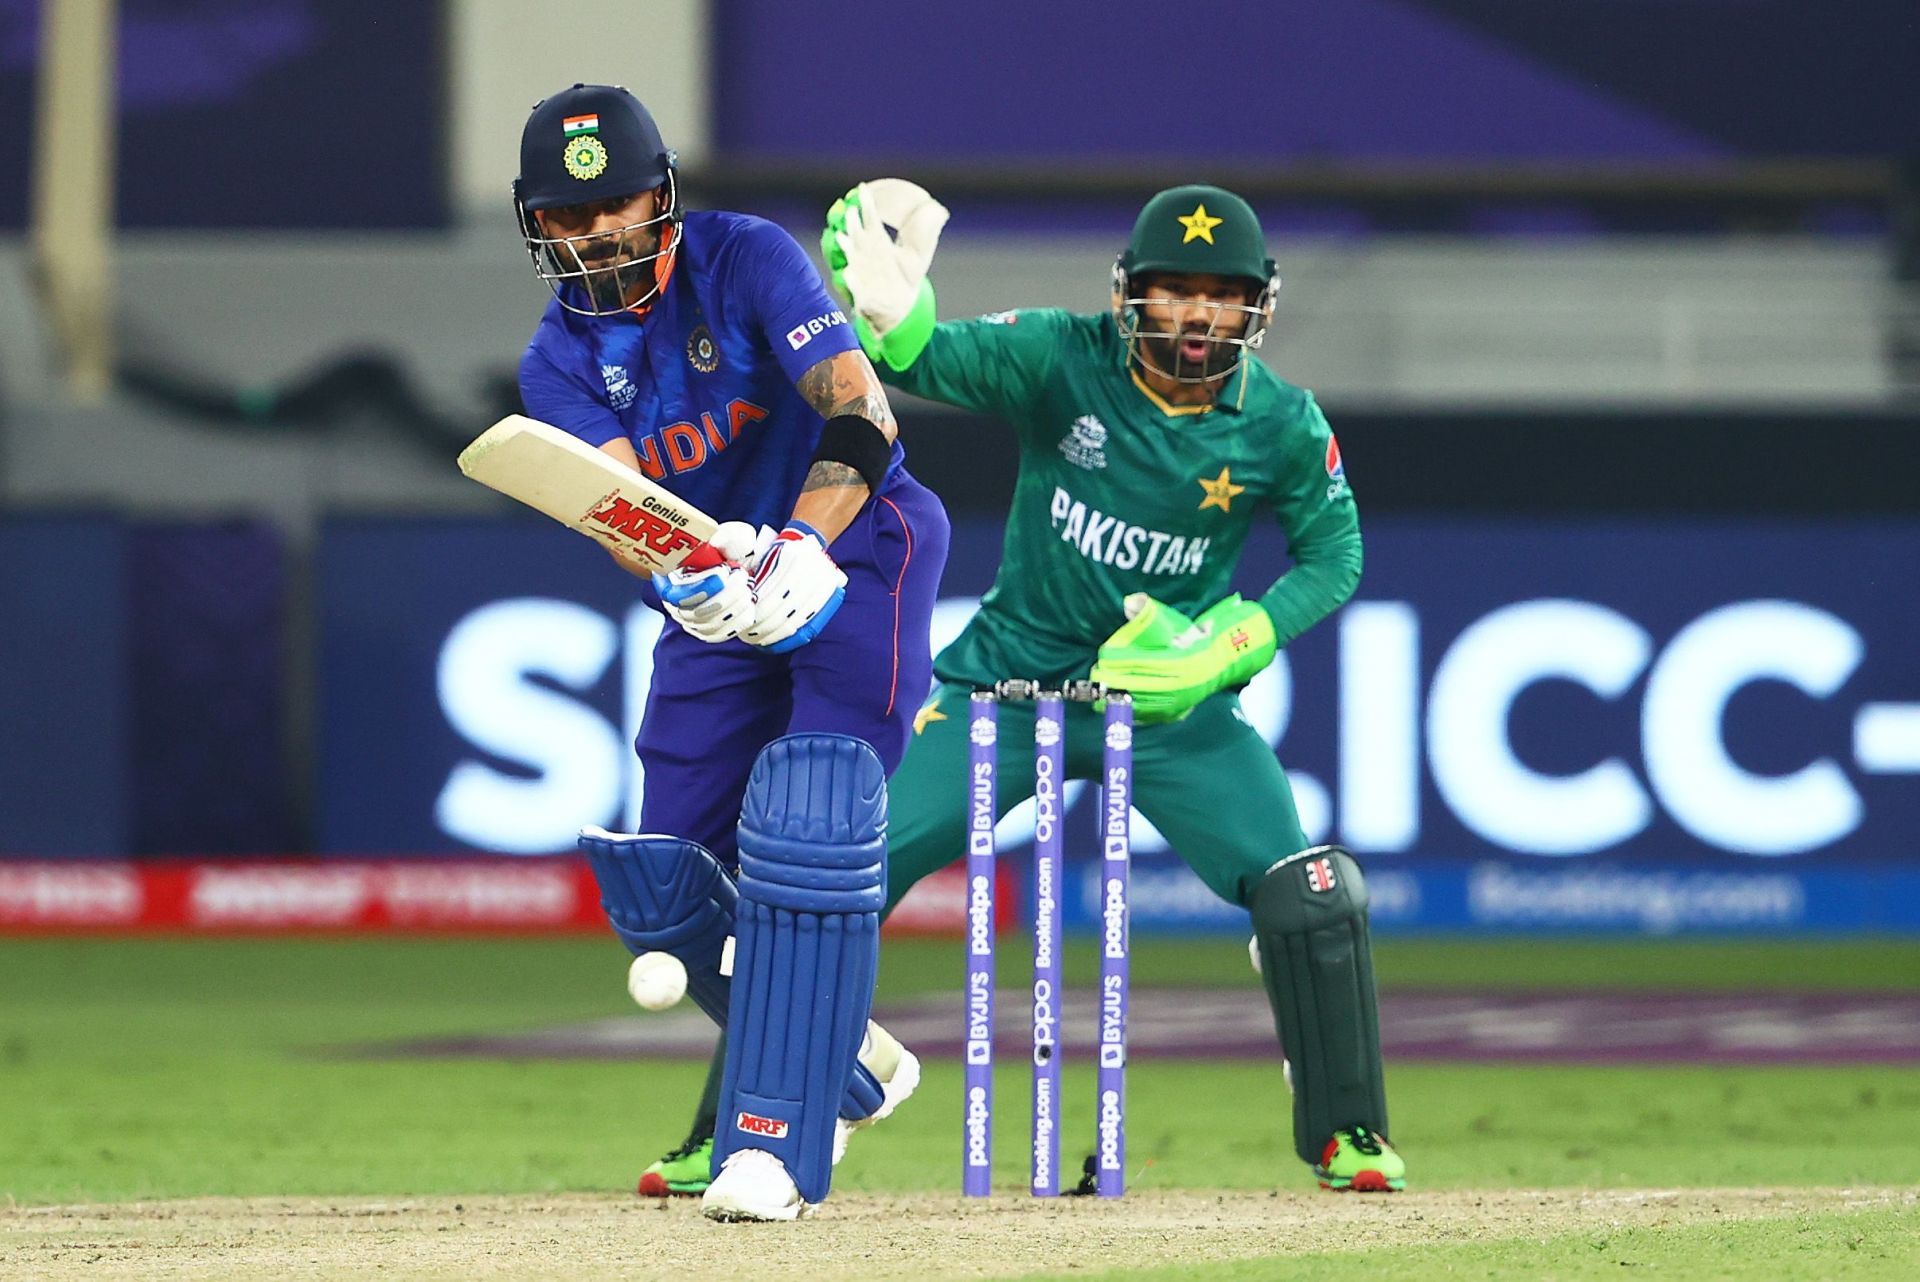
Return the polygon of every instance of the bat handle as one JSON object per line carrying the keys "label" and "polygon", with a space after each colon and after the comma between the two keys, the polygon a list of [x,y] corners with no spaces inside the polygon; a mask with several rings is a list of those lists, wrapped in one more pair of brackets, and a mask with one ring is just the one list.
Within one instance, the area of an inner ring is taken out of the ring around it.
{"label": "bat handle", "polygon": [[729,521],[720,524],[709,539],[693,548],[677,568],[697,572],[713,569],[725,563],[746,564],[751,558],[757,542],[754,527],[745,522]]}
{"label": "bat handle", "polygon": [[728,558],[709,541],[701,543],[689,551],[686,557],[675,569],[697,572],[716,568],[725,563]]}

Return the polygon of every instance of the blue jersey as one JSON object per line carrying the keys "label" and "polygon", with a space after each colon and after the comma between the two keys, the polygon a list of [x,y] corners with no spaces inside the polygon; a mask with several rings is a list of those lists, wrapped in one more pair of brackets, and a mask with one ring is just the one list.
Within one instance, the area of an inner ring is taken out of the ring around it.
{"label": "blue jersey", "polygon": [[[551,300],[520,363],[520,388],[527,413],[598,446],[622,436],[632,444],[644,473],[715,518],[781,527],[787,522],[818,443],[823,419],[798,392],[793,382],[817,362],[859,346],[852,327],[791,235],[765,219],[727,212],[698,211],[687,214],[679,232],[680,246],[668,285],[645,316],[582,317]],[[900,466],[901,448],[894,445],[892,470]]]}

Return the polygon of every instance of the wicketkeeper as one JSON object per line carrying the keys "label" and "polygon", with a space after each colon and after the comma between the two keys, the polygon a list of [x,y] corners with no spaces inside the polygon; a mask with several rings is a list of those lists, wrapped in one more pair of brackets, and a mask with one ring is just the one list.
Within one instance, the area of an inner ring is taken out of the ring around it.
{"label": "wicketkeeper", "polygon": [[[1216,894],[1249,910],[1257,957],[1292,1083],[1294,1149],[1330,1190],[1385,1191],[1404,1188],[1405,1164],[1390,1144],[1363,876],[1351,854],[1337,846],[1308,847],[1283,768],[1243,714],[1236,693],[1286,645],[1347,600],[1358,583],[1363,557],[1356,507],[1334,436],[1311,394],[1280,379],[1253,357],[1271,322],[1279,280],[1253,209],[1235,194],[1204,184],[1164,190],[1146,204],[1114,269],[1111,311],[1089,316],[1042,308],[937,324],[928,267],[948,213],[921,189],[893,179],[858,186],[832,207],[822,241],[834,288],[851,303],[858,335],[884,381],[922,397],[1005,419],[1018,430],[1019,470],[999,575],[964,633],[935,659],[938,686],[919,712],[905,761],[890,782],[889,908],[918,880],[963,852],[969,693],[1005,678],[1092,679],[1131,691],[1135,702],[1135,804]],[[1292,567],[1255,601],[1227,593],[1250,525],[1270,513],[1286,530]],[[1067,708],[1067,774],[1097,779],[1101,765],[1101,717],[1086,705]],[[1030,766],[1031,704],[1002,708],[1002,779],[1021,778]],[[1003,809],[1023,799],[1017,789],[1001,790]]]}

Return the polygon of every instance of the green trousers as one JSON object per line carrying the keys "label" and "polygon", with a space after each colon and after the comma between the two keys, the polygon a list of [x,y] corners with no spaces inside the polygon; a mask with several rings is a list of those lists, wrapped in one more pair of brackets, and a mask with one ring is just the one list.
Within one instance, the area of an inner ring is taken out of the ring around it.
{"label": "green trousers", "polygon": [[[1245,720],[1235,695],[1222,693],[1207,699],[1181,722],[1136,727],[1134,742],[1134,804],[1217,895],[1244,908],[1263,875],[1275,862],[1306,847],[1289,784],[1268,743]],[[945,683],[921,710],[903,762],[889,782],[888,908],[918,880],[964,854],[967,805],[969,688]],[[1003,814],[1033,792],[1033,704],[1005,703],[998,712],[998,805]],[[1085,704],[1069,704],[1065,717],[1067,778],[1098,779],[1102,760],[1102,715]]]}

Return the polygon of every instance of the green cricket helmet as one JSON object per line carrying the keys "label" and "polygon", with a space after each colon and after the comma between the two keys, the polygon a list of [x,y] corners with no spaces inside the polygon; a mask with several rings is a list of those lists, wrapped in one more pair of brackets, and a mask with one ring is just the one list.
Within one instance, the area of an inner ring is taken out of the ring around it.
{"label": "green cricket helmet", "polygon": [[[1270,324],[1280,280],[1274,260],[1267,256],[1262,228],[1252,208],[1240,197],[1215,185],[1191,184],[1162,191],[1149,200],[1139,215],[1127,248],[1119,255],[1112,272],[1112,310],[1131,359],[1152,372],[1185,383],[1212,383],[1231,375],[1246,351],[1259,349]],[[1204,330],[1188,327],[1180,331],[1145,328],[1145,283],[1152,275],[1159,274],[1207,274],[1249,281],[1253,300],[1246,304],[1194,300],[1187,306],[1205,311],[1209,319]],[[1223,318],[1237,313],[1246,315],[1245,327],[1237,334],[1220,333]],[[1204,355],[1191,355],[1189,348],[1203,345]]]}

